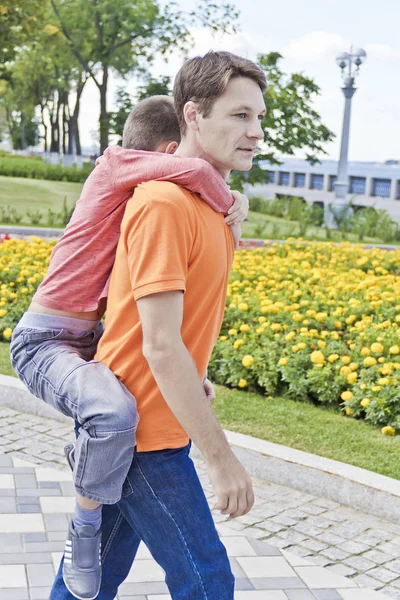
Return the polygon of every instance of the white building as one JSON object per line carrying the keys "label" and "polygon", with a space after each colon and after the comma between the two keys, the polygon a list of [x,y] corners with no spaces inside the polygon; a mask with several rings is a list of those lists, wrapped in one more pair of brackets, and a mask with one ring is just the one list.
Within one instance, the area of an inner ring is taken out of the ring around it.
{"label": "white building", "polygon": [[[269,183],[252,186],[246,190],[249,196],[258,196],[268,199],[279,198],[283,196],[296,196],[304,199],[310,203],[317,203],[327,209],[328,205],[334,200],[334,189],[338,165],[337,161],[328,160],[312,166],[306,160],[289,159],[279,166],[268,166]],[[354,207],[364,207],[371,206],[384,209],[400,223],[400,161],[389,161],[386,163],[348,162],[349,183],[348,200],[352,202]]]}

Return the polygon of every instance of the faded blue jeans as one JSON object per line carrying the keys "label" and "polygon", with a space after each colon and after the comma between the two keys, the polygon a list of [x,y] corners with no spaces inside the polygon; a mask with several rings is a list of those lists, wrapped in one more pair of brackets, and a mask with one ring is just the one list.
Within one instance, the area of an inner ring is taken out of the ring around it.
{"label": "faded blue jeans", "polygon": [[[111,600],[116,597],[118,587],[127,576],[136,554],[140,541],[143,540],[154,558],[166,573],[165,580],[173,600],[234,600],[234,580],[226,550],[218,536],[206,498],[189,454],[190,444],[182,448],[147,452],[135,452],[132,464],[125,482],[121,499],[115,506],[103,506],[102,543],[102,585],[97,600]],[[63,583],[61,562],[49,600],[74,600]]]}
{"label": "faded blue jeans", "polygon": [[104,504],[113,504],[121,498],[122,487],[132,462],[136,442],[135,434],[139,418],[135,399],[111,371],[99,361],[92,360],[104,328],[100,323],[71,318],[26,312],[14,330],[10,349],[11,363],[18,376],[25,384],[31,393],[79,423],[80,428],[75,450],[74,484],[77,492],[83,496]]}

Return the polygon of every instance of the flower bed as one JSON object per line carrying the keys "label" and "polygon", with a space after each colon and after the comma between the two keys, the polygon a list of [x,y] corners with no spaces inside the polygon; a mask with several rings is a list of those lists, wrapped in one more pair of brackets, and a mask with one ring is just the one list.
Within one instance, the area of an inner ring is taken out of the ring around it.
{"label": "flower bed", "polygon": [[210,373],[214,381],[236,387],[263,392],[267,395],[285,394],[293,399],[340,406],[349,417],[360,417],[382,427],[385,434],[393,435],[400,425],[400,251],[389,252],[344,244],[315,243],[305,246],[294,241],[284,244],[275,244],[263,249],[242,250],[236,254],[230,280],[224,324],[210,363]]}
{"label": "flower bed", "polygon": [[[229,286],[224,323],[210,363],[210,375],[217,383],[261,392],[267,395],[285,394],[293,399],[341,407],[348,417],[365,419],[382,428],[383,433],[393,435],[400,427],[400,250],[390,252],[346,244],[313,243],[306,246],[295,241],[284,244],[272,244],[264,248],[244,249],[236,253]],[[45,274],[55,242],[48,242],[33,236],[30,240],[4,239],[0,245],[0,335],[7,340],[11,338],[12,330],[30,303],[32,295]]]}

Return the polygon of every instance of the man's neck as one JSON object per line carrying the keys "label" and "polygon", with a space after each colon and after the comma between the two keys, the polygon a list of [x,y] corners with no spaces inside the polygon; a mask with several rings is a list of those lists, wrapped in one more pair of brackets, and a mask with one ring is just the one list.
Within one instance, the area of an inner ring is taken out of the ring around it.
{"label": "man's neck", "polygon": [[213,162],[210,158],[196,142],[192,141],[187,138],[183,138],[181,142],[174,154],[177,156],[185,158],[201,158],[205,160],[211,164],[222,176],[226,181],[228,178],[231,171],[224,169],[220,168],[219,165],[213,163]]}

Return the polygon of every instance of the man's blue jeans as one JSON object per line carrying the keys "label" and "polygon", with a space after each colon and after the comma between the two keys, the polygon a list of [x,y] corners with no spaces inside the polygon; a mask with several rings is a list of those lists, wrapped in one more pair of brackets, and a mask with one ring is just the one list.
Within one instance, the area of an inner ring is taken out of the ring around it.
{"label": "man's blue jeans", "polygon": [[[128,574],[141,540],[146,544],[154,558],[166,573],[166,583],[173,600],[234,600],[234,580],[226,550],[218,536],[206,498],[189,454],[190,444],[182,448],[148,452],[136,452],[124,486],[122,498],[116,505],[103,506],[103,561],[102,585],[98,600],[111,600],[115,598],[119,586]],[[72,600],[73,596],[67,591],[62,578],[62,567],[61,563],[49,600]]]}

